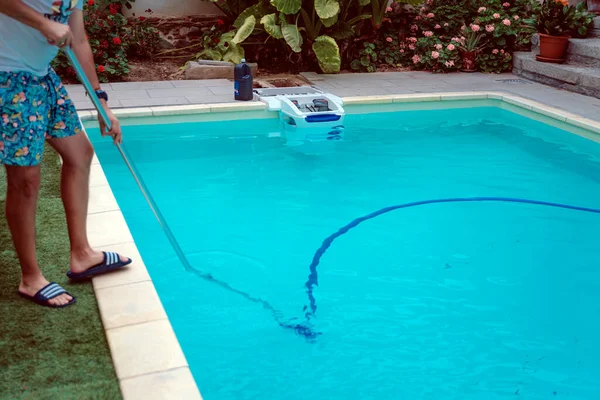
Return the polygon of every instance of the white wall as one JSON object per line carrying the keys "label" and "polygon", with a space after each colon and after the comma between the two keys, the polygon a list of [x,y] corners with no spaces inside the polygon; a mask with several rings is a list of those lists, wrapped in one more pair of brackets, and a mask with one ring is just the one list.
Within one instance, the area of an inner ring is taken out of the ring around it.
{"label": "white wall", "polygon": [[196,0],[137,0],[132,4],[133,8],[130,10],[125,9],[126,15],[130,16],[133,12],[138,16],[147,16],[144,11],[150,8],[153,12],[153,16],[160,17],[171,16],[176,17],[188,15],[216,15],[221,14],[219,9],[208,1]]}

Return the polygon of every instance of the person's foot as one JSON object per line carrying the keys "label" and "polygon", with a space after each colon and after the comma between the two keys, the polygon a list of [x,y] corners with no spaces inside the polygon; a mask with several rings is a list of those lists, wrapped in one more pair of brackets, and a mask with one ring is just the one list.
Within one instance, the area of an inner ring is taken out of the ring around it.
{"label": "person's foot", "polygon": [[[22,279],[18,289],[20,293],[33,297],[39,291],[50,283],[40,274],[39,276],[31,278],[26,278],[22,277]],[[73,297],[65,293],[62,294],[49,300],[48,299],[48,303],[54,306],[59,306],[68,304],[73,298]]]}
{"label": "person's foot", "polygon": [[[97,265],[102,263],[104,260],[104,253],[90,249],[83,251],[78,253],[74,252],[71,253],[70,265],[70,271],[75,274],[79,274],[86,271],[91,268]],[[127,262],[128,258],[121,256],[119,256],[121,262]]]}

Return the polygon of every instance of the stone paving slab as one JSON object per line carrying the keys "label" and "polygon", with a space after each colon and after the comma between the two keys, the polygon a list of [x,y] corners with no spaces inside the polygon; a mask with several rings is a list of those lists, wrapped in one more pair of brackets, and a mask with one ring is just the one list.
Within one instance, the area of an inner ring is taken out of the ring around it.
{"label": "stone paving slab", "polygon": [[[321,75],[314,73],[306,73],[300,74],[315,86],[339,96],[357,96],[443,92],[492,91],[514,94],[596,120],[600,120],[600,99],[569,92],[532,82],[512,74],[493,74],[471,73],[434,74],[418,71],[391,72],[355,74]],[[225,79],[154,82],[132,82],[107,84],[103,85],[111,97],[109,102],[113,108],[144,107],[166,105],[180,105],[235,102],[233,95],[233,82]],[[65,85],[79,110],[93,110],[92,102],[85,96],[82,85]]]}

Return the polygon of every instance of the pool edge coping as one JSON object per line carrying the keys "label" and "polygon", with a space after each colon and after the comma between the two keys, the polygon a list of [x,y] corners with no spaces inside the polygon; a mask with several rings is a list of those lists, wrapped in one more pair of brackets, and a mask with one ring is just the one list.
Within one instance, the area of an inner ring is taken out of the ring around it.
{"label": "pool edge coping", "polygon": [[[112,359],[124,400],[138,398],[147,394],[160,392],[176,398],[203,399],[194,379],[182,349],[126,222],[98,159],[95,155],[90,176],[90,200],[95,201],[98,194],[103,203],[95,203],[88,212],[88,233],[119,232],[118,236],[95,234],[90,235],[91,246],[104,249],[121,248],[125,256],[138,256],[126,271],[95,277],[92,281]],[[591,140],[600,141],[600,122],[513,94],[489,91],[473,92],[462,92],[342,97],[344,105],[355,105],[436,102],[468,100],[495,100],[591,132]],[[112,111],[118,118],[191,115],[205,113],[223,113],[239,111],[267,111],[267,105],[258,100],[245,103],[234,103],[164,106],[118,109]],[[98,118],[96,111],[78,111],[81,123]]]}

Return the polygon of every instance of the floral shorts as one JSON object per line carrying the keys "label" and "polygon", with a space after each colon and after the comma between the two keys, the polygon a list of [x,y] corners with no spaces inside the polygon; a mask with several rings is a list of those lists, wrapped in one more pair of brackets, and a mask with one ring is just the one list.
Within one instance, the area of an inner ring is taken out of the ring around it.
{"label": "floral shorts", "polygon": [[80,133],[82,128],[74,105],[56,73],[50,68],[48,74],[43,77],[24,72],[0,72],[0,164],[19,166],[34,166],[39,164],[42,158],[45,138],[64,138]]}

